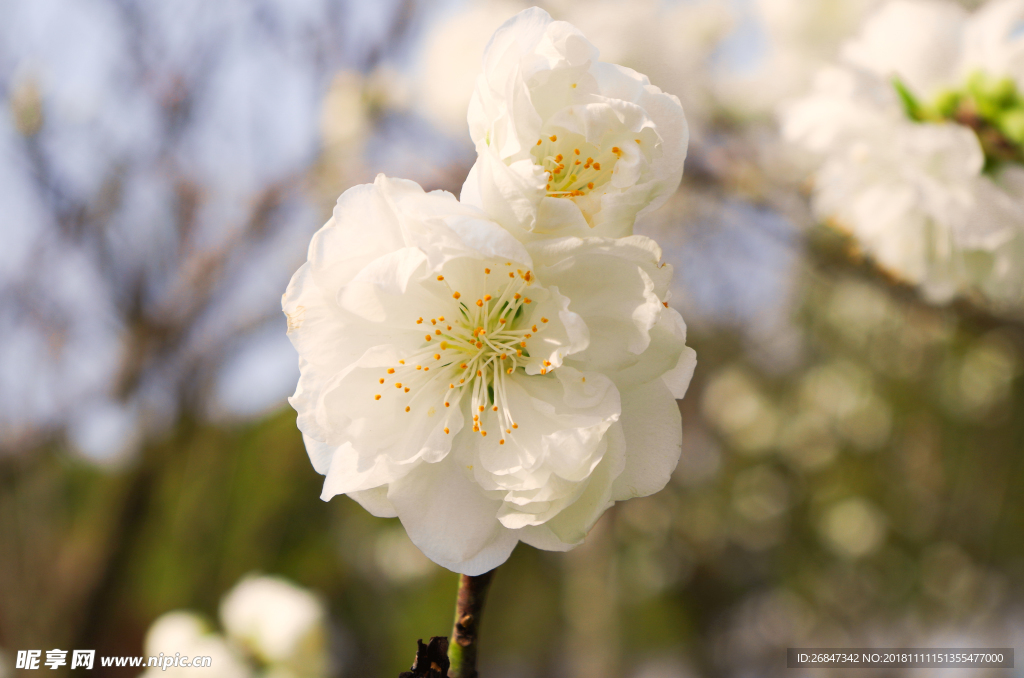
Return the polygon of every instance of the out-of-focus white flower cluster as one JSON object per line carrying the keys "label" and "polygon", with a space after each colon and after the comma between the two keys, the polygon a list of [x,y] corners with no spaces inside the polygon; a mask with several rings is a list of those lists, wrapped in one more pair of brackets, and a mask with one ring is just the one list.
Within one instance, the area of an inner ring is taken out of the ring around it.
{"label": "out-of-focus white flower cluster", "polygon": [[876,11],[859,35],[842,46],[842,63],[819,71],[812,94],[782,107],[783,134],[809,155],[814,171],[814,206],[817,217],[852,233],[863,248],[880,266],[920,288],[932,300],[943,301],[962,293],[978,291],[1000,304],[1019,304],[1024,288],[1024,32],[1024,2],[1017,0],[992,1],[971,15],[957,5],[937,0],[895,0]]}
{"label": "out-of-focus white flower cluster", "polygon": [[290,336],[299,353],[301,377],[292,402],[313,466],[326,477],[322,497],[348,494],[376,516],[399,517],[414,544],[436,563],[465,574],[477,575],[503,563],[520,540],[546,550],[568,550],[578,545],[605,510],[616,502],[657,492],[667,483],[681,450],[681,417],[675,400],[684,396],[696,362],[682,318],[668,303],[671,271],[653,240],[632,234],[635,218],[661,204],[679,186],[689,132],[679,99],[658,89],[637,71],[598,60],[598,51],[575,27],[533,7],[503,23],[487,46],[467,116],[478,157],[458,199],[445,192],[426,193],[415,183],[378,176],[374,184],[353,187],[340,197],[332,218],[312,239],[307,263],[295,274],[282,300]]}
{"label": "out-of-focus white flower cluster", "polygon": [[[280,577],[248,576],[239,582],[221,601],[220,618],[223,633],[216,632],[200,615],[186,611],[174,611],[161,616],[151,626],[144,641],[145,657],[164,656],[210,657],[213,674],[227,678],[317,678],[330,674],[327,648],[328,618],[325,606],[318,596]],[[184,676],[196,672],[193,667],[169,667],[165,669],[149,667],[142,675],[146,678],[161,676]]]}

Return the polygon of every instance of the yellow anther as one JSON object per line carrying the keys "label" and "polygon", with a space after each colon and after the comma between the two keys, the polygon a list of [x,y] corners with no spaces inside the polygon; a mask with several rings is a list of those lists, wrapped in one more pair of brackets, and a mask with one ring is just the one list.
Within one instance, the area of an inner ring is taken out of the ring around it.
{"label": "yellow anther", "polygon": [[480,377],[482,377],[482,371],[480,370],[477,371],[477,376]]}
{"label": "yellow anther", "polygon": [[576,148],[574,150],[574,154],[578,156],[579,154],[580,156],[580,149]]}
{"label": "yellow anther", "polygon": [[513,423],[512,426],[513,429],[517,429],[518,427],[519,426],[515,423]]}
{"label": "yellow anther", "polygon": [[402,388],[402,384],[401,382],[397,382],[395,385],[396,388],[400,389]]}
{"label": "yellow anther", "polygon": [[434,319],[431,319],[431,323],[432,325],[436,325],[437,323],[438,322]]}
{"label": "yellow anther", "polygon": [[434,354],[434,358],[435,360],[439,360],[440,358],[440,354]]}
{"label": "yellow anther", "polygon": [[374,396],[375,401],[376,400],[380,400],[382,395],[378,394]]}
{"label": "yellow anther", "polygon": [[594,162],[593,165],[594,169],[599,171],[601,168],[600,163],[598,162]]}
{"label": "yellow anther", "polygon": [[483,300],[479,299],[475,302],[478,307],[482,307],[483,305]]}
{"label": "yellow anther", "polygon": [[499,442],[500,445],[504,445],[505,444],[505,440],[504,439],[500,439]]}
{"label": "yellow anther", "polygon": [[506,370],[507,374],[512,374],[513,370],[513,368],[509,368]]}
{"label": "yellow anther", "polygon": [[550,321],[546,318],[542,317],[541,319],[542,323],[547,323]]}
{"label": "yellow anther", "polygon": [[[535,332],[539,331],[538,330],[537,325],[533,325],[532,327],[532,331]],[[531,337],[529,336],[531,335],[527,335],[527,338]]]}
{"label": "yellow anther", "polygon": [[422,368],[422,366],[418,365],[416,366],[416,370],[421,370]]}
{"label": "yellow anther", "polygon": [[485,268],[485,274],[488,274],[492,271],[488,268]]}
{"label": "yellow anther", "polygon": [[449,428],[445,426],[444,431],[447,435],[448,434],[450,433]]}
{"label": "yellow anther", "polygon": [[512,272],[508,272],[510,273],[508,274],[510,278],[514,278],[515,276],[516,275]]}
{"label": "yellow anther", "polygon": [[562,154],[558,154],[557,156],[556,154],[555,160],[556,162],[560,162],[563,160],[563,156]]}
{"label": "yellow anther", "polygon": [[538,146],[542,144],[542,139],[538,139],[537,144]]}
{"label": "yellow anther", "polygon": [[388,368],[387,371],[388,374],[393,374],[395,373],[395,369],[393,368]]}
{"label": "yellow anther", "polygon": [[429,342],[432,339],[431,335],[427,334],[426,336],[425,334],[425,340]]}
{"label": "yellow anther", "polygon": [[445,402],[445,407],[450,407],[450,403],[449,402]]}
{"label": "yellow anther", "polygon": [[482,412],[486,409],[485,408],[484,406],[479,406],[479,411]]}
{"label": "yellow anther", "polygon": [[467,368],[467,364],[464,363],[460,365],[461,370],[462,369],[466,369]]}
{"label": "yellow anther", "polygon": [[553,142],[557,141],[557,135],[551,135],[549,138],[550,141]]}
{"label": "yellow anther", "polygon": [[410,390],[410,388],[408,387],[404,387],[404,392],[409,392]]}
{"label": "yellow anther", "polygon": [[435,330],[435,335],[440,336],[441,336],[442,333],[440,329],[436,329],[438,330]]}
{"label": "yellow anther", "polygon": [[528,298],[524,298],[524,302],[525,304],[529,304],[532,303],[532,300]]}
{"label": "yellow anther", "polygon": [[611,152],[617,156],[615,157],[621,157],[622,153],[621,149],[619,147],[615,146],[616,147],[612,147]]}
{"label": "yellow anther", "polygon": [[384,378],[380,378],[379,381],[380,384],[382,384],[386,381],[385,380]]}
{"label": "yellow anther", "polygon": [[443,341],[440,344],[440,349],[444,350],[448,348],[448,346],[447,342]]}
{"label": "yellow anther", "polygon": [[416,324],[422,324],[423,322],[423,318],[421,317],[416,320]]}
{"label": "yellow anther", "polygon": [[476,348],[480,349],[483,347],[483,343],[479,341],[475,343]]}
{"label": "yellow anther", "polygon": [[439,316],[438,319],[439,322],[444,322],[445,320],[445,318],[443,316]]}
{"label": "yellow anther", "polygon": [[495,405],[492,407],[492,411],[498,411],[498,409],[497,405]]}
{"label": "yellow anther", "polygon": [[594,188],[594,184],[593,182],[589,182],[587,185],[588,189],[592,189],[591,190]]}
{"label": "yellow anther", "polygon": [[502,325],[506,324],[506,320],[505,318],[501,318],[500,320],[499,318],[499,324],[503,324]]}
{"label": "yellow anther", "polygon": [[[521,358],[523,353],[522,350],[517,349],[517,356]],[[523,345],[522,343],[521,345]]]}
{"label": "yellow anther", "polygon": [[485,295],[484,297],[484,301],[490,301],[492,298],[492,296],[490,295]]}
{"label": "yellow anther", "polygon": [[[515,300],[517,300],[521,298],[521,296],[519,293],[515,293],[513,296]],[[510,277],[512,275],[514,275],[510,273]]]}
{"label": "yellow anther", "polygon": [[403,360],[399,360],[399,363],[402,365],[406,364],[405,363],[405,361]]}
{"label": "yellow anther", "polygon": [[546,374],[546,370],[547,369],[543,368],[540,370],[540,374],[542,375]]}
{"label": "yellow anther", "polygon": [[550,366],[551,364],[551,362],[549,361],[543,361],[543,364],[546,366]]}
{"label": "yellow anther", "polygon": [[487,433],[486,431],[481,431],[481,435],[484,437],[486,437]]}
{"label": "yellow anther", "polygon": [[438,281],[442,281],[444,280],[444,276],[442,275],[438,275],[437,278]]}
{"label": "yellow anther", "polygon": [[410,406],[406,406],[405,411],[406,412],[410,412]]}
{"label": "yellow anther", "polygon": [[641,140],[639,139],[635,139],[635,141],[637,144],[641,144]]}
{"label": "yellow anther", "polygon": [[458,299],[459,299],[461,295],[460,294],[457,290],[453,294],[453,298],[457,300]]}

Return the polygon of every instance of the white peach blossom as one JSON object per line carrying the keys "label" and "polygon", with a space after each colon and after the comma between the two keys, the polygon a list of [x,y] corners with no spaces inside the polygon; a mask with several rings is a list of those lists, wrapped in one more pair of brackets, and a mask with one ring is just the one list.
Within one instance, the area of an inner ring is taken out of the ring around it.
{"label": "white peach blossom", "polygon": [[646,76],[624,67],[598,61],[598,51],[572,24],[554,20],[540,8],[531,8],[516,15],[496,31],[484,54],[483,71],[477,80],[468,115],[470,133],[479,156],[463,187],[462,202],[478,206],[523,242],[554,237],[620,237],[631,233],[636,217],[657,208],[679,186],[688,142],[688,128],[679,99],[650,84]]}
{"label": "white peach blossom", "polygon": [[322,498],[346,493],[378,517],[399,517],[414,544],[436,563],[465,574],[480,574],[501,564],[520,540],[544,549],[567,550],[581,542],[589,528],[613,502],[658,491],[667,481],[680,453],[681,429],[676,400],[685,393],[695,361],[685,342],[685,324],[666,302],[671,268],[660,263],[660,250],[648,238],[560,238],[524,245],[481,211],[443,192],[425,193],[415,183],[378,176],[374,184],[355,187],[341,196],[332,218],[312,239],[308,262],[295,274],[283,299],[291,339],[299,353],[301,377],[292,402],[315,470],[326,475]]}

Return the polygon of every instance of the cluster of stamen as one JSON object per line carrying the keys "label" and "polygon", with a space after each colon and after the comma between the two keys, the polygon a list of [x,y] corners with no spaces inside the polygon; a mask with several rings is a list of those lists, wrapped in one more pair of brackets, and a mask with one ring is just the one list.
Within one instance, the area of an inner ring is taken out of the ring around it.
{"label": "cluster of stamen", "polygon": [[[540,323],[525,325],[526,306],[534,302],[526,294],[534,279],[531,270],[512,269],[512,262],[506,262],[508,281],[494,285],[491,281],[505,275],[493,274],[490,268],[483,268],[484,289],[498,288],[494,295],[488,294],[467,303],[460,292],[452,288],[442,275],[435,276],[437,283],[445,286],[456,306],[451,317],[415,318],[415,324],[426,327],[422,349],[385,370],[385,375],[379,378],[379,385],[393,384],[399,395],[408,396],[405,412],[411,412],[413,406],[426,406],[430,404],[416,402],[426,382],[437,380],[449,383],[442,401],[444,407],[458,406],[463,396],[469,393],[474,432],[487,436],[481,417],[487,408],[496,413],[499,427],[506,435],[518,428],[508,408],[507,380],[530,356],[528,342],[545,328],[549,318],[541,318]],[[551,369],[550,361],[543,361],[542,375]],[[380,401],[385,392],[373,396]],[[499,444],[506,443],[502,435]]]}
{"label": "cluster of stamen", "polygon": [[[623,153],[621,147],[615,146],[603,151],[599,146],[584,143],[585,153],[580,147],[564,148],[565,144],[558,144],[557,133],[549,136],[538,139],[534,153],[535,160],[544,170],[547,177],[546,192],[551,197],[575,197],[585,195],[595,188],[608,182],[616,160],[622,157]],[[641,139],[637,138],[635,142],[641,145]]]}

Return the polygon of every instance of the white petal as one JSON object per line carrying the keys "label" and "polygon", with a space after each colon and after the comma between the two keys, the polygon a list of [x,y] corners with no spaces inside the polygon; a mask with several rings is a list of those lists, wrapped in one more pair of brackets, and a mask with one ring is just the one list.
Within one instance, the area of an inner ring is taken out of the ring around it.
{"label": "white petal", "polygon": [[[567,550],[581,543],[589,531],[605,511],[613,505],[612,490],[614,479],[621,474],[624,466],[624,440],[620,425],[616,425],[609,430],[608,441],[608,450],[589,478],[587,488],[575,502],[542,526],[524,528],[519,536],[521,540],[538,548],[553,550]],[[556,540],[565,548],[553,548],[552,540]]]}
{"label": "white petal", "polygon": [[469,471],[460,467],[455,454],[436,464],[424,464],[389,487],[388,496],[411,540],[431,560],[453,571],[473,576],[489,571],[506,561],[518,540],[517,534],[505,528],[496,520],[501,501],[487,497],[469,475]]}
{"label": "white petal", "polygon": [[681,453],[682,435],[681,417],[676,400],[663,381],[657,380],[622,393],[623,413],[621,423],[626,442],[625,463],[623,471],[614,481],[613,498],[617,501],[646,496],[661,490],[667,483],[678,462]]}
{"label": "white petal", "polygon": [[397,511],[387,496],[388,492],[388,485],[381,486],[361,491],[349,492],[348,495],[357,502],[372,515],[376,517],[387,518],[393,518],[398,517]]}

